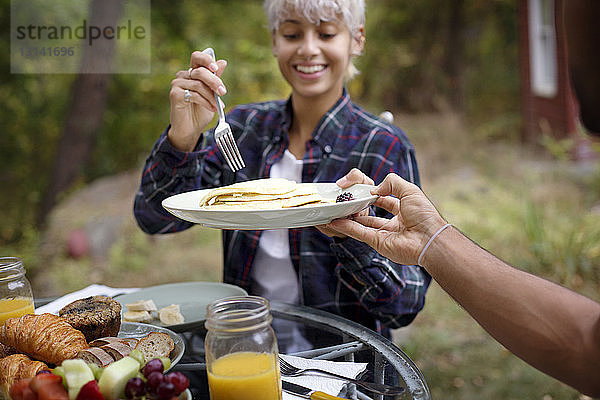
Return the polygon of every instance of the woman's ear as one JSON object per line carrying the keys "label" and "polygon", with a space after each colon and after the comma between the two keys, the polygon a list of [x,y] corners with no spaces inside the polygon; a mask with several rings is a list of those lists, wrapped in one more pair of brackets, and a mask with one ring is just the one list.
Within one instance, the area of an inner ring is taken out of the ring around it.
{"label": "woman's ear", "polygon": [[366,39],[365,34],[364,25],[360,25],[356,33],[353,37],[352,46],[352,55],[355,56],[361,55],[364,48],[365,43]]}

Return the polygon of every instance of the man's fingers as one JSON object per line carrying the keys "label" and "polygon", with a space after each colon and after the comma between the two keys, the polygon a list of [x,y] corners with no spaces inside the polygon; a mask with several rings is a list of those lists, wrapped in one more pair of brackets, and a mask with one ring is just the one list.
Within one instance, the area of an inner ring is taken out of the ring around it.
{"label": "man's fingers", "polygon": [[418,189],[415,185],[405,180],[399,176],[393,173],[389,173],[384,179],[371,193],[383,196],[393,195],[400,198],[409,194],[417,188]]}
{"label": "man's fingers", "polygon": [[353,185],[354,184],[365,184],[374,185],[374,181],[357,168],[353,168],[348,174],[336,181],[337,185],[344,189]]}
{"label": "man's fingers", "polygon": [[372,216],[366,216],[358,215],[353,218],[354,221],[366,227],[377,229],[380,229],[386,226],[390,221],[390,219]]}
{"label": "man's fingers", "polygon": [[395,215],[397,215],[399,211],[400,204],[400,200],[397,198],[389,196],[384,196],[386,197],[380,197],[375,201],[374,205],[378,207],[382,208],[391,213]]}
{"label": "man's fingers", "polygon": [[327,226],[332,229],[347,236],[351,237],[355,239],[363,242],[374,248],[377,241],[376,234],[377,230],[363,225],[359,223],[349,219],[338,219],[330,222]]}

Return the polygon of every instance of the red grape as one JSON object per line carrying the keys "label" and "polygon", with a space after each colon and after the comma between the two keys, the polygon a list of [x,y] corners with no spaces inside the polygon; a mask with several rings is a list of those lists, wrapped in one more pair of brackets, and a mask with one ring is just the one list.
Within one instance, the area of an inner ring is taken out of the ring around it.
{"label": "red grape", "polygon": [[37,372],[36,375],[46,374],[50,374],[53,373],[49,370],[41,370]]}
{"label": "red grape", "polygon": [[176,371],[166,375],[166,380],[174,385],[176,393],[174,394],[178,395],[187,389],[189,385],[189,380],[183,373]]}
{"label": "red grape", "polygon": [[163,362],[159,359],[153,359],[149,361],[146,364],[143,368],[143,373],[144,377],[148,378],[151,373],[154,372],[159,372],[162,374],[164,370]]}
{"label": "red grape", "polygon": [[147,377],[147,380],[146,385],[148,392],[155,393],[156,393],[157,390],[160,384],[165,380],[164,376],[162,372],[154,371],[155,372],[151,372]]}
{"label": "red grape", "polygon": [[167,381],[162,381],[159,385],[156,391],[156,393],[159,399],[164,400],[170,400],[176,394],[175,391],[175,386],[171,383]]}
{"label": "red grape", "polygon": [[142,397],[146,391],[145,383],[140,377],[135,377],[128,380],[125,387],[125,395],[127,399],[133,399]]}

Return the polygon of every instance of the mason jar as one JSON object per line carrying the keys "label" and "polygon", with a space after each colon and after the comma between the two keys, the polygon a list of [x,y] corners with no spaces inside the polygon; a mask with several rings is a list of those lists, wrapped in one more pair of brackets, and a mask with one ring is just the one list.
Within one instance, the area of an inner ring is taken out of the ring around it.
{"label": "mason jar", "polygon": [[236,296],[215,301],[207,307],[207,318],[205,325],[207,332],[205,343],[207,373],[211,400],[280,400],[282,396],[277,340],[271,325],[272,318],[268,301],[259,296]]}
{"label": "mason jar", "polygon": [[34,306],[32,290],[30,284],[25,275],[25,270],[22,261],[19,257],[0,257],[0,325],[4,323],[7,319],[14,317],[19,317],[25,314],[34,314]]}

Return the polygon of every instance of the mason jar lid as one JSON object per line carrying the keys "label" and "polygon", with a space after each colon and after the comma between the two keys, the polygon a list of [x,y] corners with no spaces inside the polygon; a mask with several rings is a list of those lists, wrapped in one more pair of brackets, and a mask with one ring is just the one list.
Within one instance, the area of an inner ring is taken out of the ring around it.
{"label": "mason jar lid", "polygon": [[25,275],[25,270],[21,258],[17,257],[0,257],[0,280],[4,280],[15,279],[21,277]]}
{"label": "mason jar lid", "polygon": [[260,329],[269,326],[272,320],[269,302],[265,298],[257,296],[235,296],[224,298],[213,302],[207,306],[207,319],[205,323],[205,327],[210,330],[216,330],[230,332],[239,332]]}

